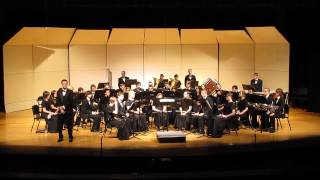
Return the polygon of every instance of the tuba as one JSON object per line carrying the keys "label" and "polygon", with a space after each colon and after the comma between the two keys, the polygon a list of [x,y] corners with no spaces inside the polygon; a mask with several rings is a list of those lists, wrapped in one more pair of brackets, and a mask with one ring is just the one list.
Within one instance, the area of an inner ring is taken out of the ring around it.
{"label": "tuba", "polygon": [[157,88],[158,84],[159,86],[160,79],[156,78],[153,78],[154,82],[153,80],[154,84],[153,82],[154,86],[154,88]]}
{"label": "tuba", "polygon": [[221,86],[217,80],[215,79],[208,78],[202,85],[202,88],[207,90],[209,96],[210,95],[215,95],[217,90],[220,90],[221,88]]}

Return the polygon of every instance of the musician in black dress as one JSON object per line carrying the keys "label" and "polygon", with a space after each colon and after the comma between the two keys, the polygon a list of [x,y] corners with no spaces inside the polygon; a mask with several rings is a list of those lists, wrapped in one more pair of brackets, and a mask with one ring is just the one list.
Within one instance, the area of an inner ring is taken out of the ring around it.
{"label": "musician in black dress", "polygon": [[192,106],[192,100],[189,95],[189,92],[187,91],[186,90],[183,94],[183,98],[181,102],[181,106],[179,109],[179,111],[176,116],[175,127],[176,125],[177,130],[190,130],[190,122]]}
{"label": "musician in black dress", "polygon": [[99,111],[98,104],[92,99],[92,95],[91,91],[87,91],[85,94],[86,99],[82,101],[81,110],[81,115],[80,113],[81,118],[86,119],[91,119],[93,120],[93,124],[91,130],[91,132],[99,132],[100,128],[101,116],[99,113]]}
{"label": "musician in black dress", "polygon": [[165,87],[164,75],[162,74],[160,74],[160,79],[158,79],[158,82],[156,84],[156,88],[161,89]]}
{"label": "musician in black dress", "polygon": [[126,76],[126,72],[124,71],[121,72],[121,77],[118,78],[118,85],[119,89],[121,89],[120,86],[121,84],[125,84],[126,80],[129,80],[129,77]]}
{"label": "musician in black dress", "polygon": [[243,92],[244,91],[240,92],[240,99],[237,105],[237,109],[236,114],[240,119],[240,121],[244,126],[248,126],[250,125],[249,116],[249,111],[248,102],[247,102],[245,93]]}
{"label": "musician in black dress", "polygon": [[146,115],[142,112],[142,108],[140,106],[141,101],[136,101],[135,98],[135,92],[133,91],[129,91],[129,95],[128,99],[126,103],[127,109],[130,115],[130,119],[132,119],[131,124],[131,129],[133,132],[142,132],[147,130],[148,128],[146,119]]}
{"label": "musician in black dress", "polygon": [[263,82],[260,78],[259,80],[259,76],[258,73],[254,73],[253,76],[254,74],[254,78],[252,79],[250,83],[253,88],[254,86],[254,90],[257,92],[262,92]]}
{"label": "musician in black dress", "polygon": [[201,94],[203,99],[202,108],[203,106],[204,119],[206,120],[207,124],[207,134],[208,136],[212,136],[214,127],[214,122],[218,113],[218,111],[216,99],[210,96],[209,97],[206,89],[202,89],[204,90],[201,90]]}
{"label": "musician in black dress", "polygon": [[155,111],[155,124],[157,128],[158,131],[162,129],[164,129],[168,130],[168,123],[167,106],[160,103],[160,99],[163,99],[163,95],[162,93],[158,93],[156,96],[156,99],[152,100],[151,105],[152,103],[152,109],[154,113]]}
{"label": "musician in black dress", "polygon": [[[110,118],[110,124],[111,126],[115,126],[118,130],[117,133],[117,137],[121,140],[128,140],[130,135],[129,130],[130,132],[130,127],[129,121],[127,121],[126,117],[129,116],[128,114],[124,113],[123,108],[124,107],[119,107],[122,102],[122,100],[119,101],[116,97],[111,97],[109,101],[109,103],[107,107],[106,113],[108,113],[107,117]],[[118,93],[119,96],[123,96],[123,94],[119,93],[121,94]]]}
{"label": "musician in black dress", "polygon": [[212,137],[214,137],[218,138],[222,137],[224,129],[229,128],[237,128],[237,119],[236,121],[235,116],[236,118],[235,113],[236,115],[234,103],[232,100],[232,93],[228,93],[226,96],[227,103],[223,105],[222,113],[217,116],[218,117],[214,122],[214,129]]}
{"label": "musician in black dress", "polygon": [[185,76],[185,84],[184,82],[186,88],[187,81],[191,81],[189,82],[194,81],[196,81],[196,76],[192,74],[192,69],[188,69],[188,75]]}
{"label": "musician in black dress", "polygon": [[205,134],[204,127],[204,115],[202,105],[202,99],[201,99],[194,100],[194,101],[192,109],[192,116],[191,118],[194,130],[196,130],[196,132],[201,134]]}
{"label": "musician in black dress", "polygon": [[275,131],[275,118],[281,117],[284,113],[284,105],[283,90],[280,88],[279,87],[276,91],[275,95],[275,99],[273,100],[271,105],[272,105],[270,110],[268,112],[267,110],[267,115],[268,115],[270,119],[270,123],[271,127],[269,128],[269,132],[272,133],[276,132]]}
{"label": "musician in black dress", "polygon": [[63,140],[63,136],[62,132],[63,128],[63,124],[66,124],[68,128],[69,142],[71,142],[73,141],[73,137],[72,133],[73,129],[73,121],[72,117],[73,113],[73,104],[74,106],[73,99],[73,91],[69,89],[67,89],[68,83],[69,82],[65,79],[64,78],[61,82],[62,88],[60,88],[57,92],[57,106],[60,112],[58,120],[58,127],[59,137],[58,142],[60,142]]}
{"label": "musician in black dress", "polygon": [[57,107],[56,109],[52,109],[53,105],[53,101],[49,98],[50,94],[48,91],[44,91],[43,94],[43,100],[41,106],[42,104],[42,110],[41,114],[42,118],[44,118],[46,122],[46,131],[48,128],[48,121],[49,121],[53,118],[51,117],[56,117],[57,115]]}

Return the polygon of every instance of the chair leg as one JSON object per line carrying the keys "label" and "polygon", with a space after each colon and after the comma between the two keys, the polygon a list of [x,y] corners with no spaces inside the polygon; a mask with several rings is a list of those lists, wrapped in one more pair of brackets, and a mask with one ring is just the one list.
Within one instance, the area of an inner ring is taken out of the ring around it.
{"label": "chair leg", "polygon": [[37,127],[36,132],[38,131],[39,125],[41,121],[39,118]]}
{"label": "chair leg", "polygon": [[31,132],[32,132],[34,126],[35,120],[35,118],[32,125]]}
{"label": "chair leg", "polygon": [[287,121],[291,132],[291,125],[289,121],[289,118],[287,118]]}
{"label": "chair leg", "polygon": [[282,128],[282,126],[280,118],[279,119],[279,123],[281,128]]}

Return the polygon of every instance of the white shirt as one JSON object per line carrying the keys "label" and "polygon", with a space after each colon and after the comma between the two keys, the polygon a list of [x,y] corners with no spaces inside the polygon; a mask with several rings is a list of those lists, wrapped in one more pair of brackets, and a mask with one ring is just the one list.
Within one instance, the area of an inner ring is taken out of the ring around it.
{"label": "white shirt", "polygon": [[124,77],[122,79],[125,83],[125,77]]}
{"label": "white shirt", "polygon": [[62,89],[63,91],[62,90],[62,95],[65,96],[66,94],[67,89]]}
{"label": "white shirt", "polygon": [[255,80],[255,84],[257,84],[258,80]]}

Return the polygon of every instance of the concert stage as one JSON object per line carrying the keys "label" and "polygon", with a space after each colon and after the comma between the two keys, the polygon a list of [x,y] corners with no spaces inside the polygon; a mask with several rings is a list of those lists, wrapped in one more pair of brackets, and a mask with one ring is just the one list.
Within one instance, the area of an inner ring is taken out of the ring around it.
{"label": "concert stage", "polygon": [[[118,157],[163,157],[196,156],[208,156],[229,153],[235,153],[256,151],[263,150],[274,150],[306,147],[315,143],[314,139],[320,138],[320,114],[307,112],[300,109],[292,109],[289,116],[291,124],[292,130],[290,131],[286,118],[282,120],[282,127],[277,132],[273,133],[256,131],[252,129],[240,129],[237,134],[232,130],[230,134],[226,134],[221,138],[210,138],[196,134],[186,132],[186,143],[159,143],[156,136],[156,131],[153,126],[149,132],[132,137],[128,140],[121,141],[116,138],[116,131],[115,127],[109,135],[110,129],[103,138],[103,133],[90,132],[89,127],[85,129],[80,127],[78,131],[74,130],[74,141],[69,144],[66,131],[64,131],[64,141],[60,143],[57,142],[57,133],[35,133],[35,127],[32,133],[30,130],[32,125],[33,119],[31,110],[9,113],[1,113],[0,118],[0,154],[29,154],[58,155]],[[38,128],[43,128],[45,124],[43,120]],[[174,130],[172,126],[169,130]]]}

